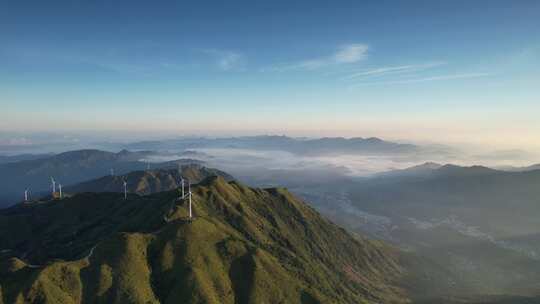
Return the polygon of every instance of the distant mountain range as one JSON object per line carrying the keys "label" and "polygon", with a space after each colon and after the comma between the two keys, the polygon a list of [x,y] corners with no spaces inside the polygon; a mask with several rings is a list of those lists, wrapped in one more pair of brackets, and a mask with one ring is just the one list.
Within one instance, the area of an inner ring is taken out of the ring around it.
{"label": "distant mountain range", "polygon": [[126,148],[132,150],[150,149],[161,150],[179,150],[203,148],[224,148],[266,150],[278,150],[285,151],[297,154],[308,155],[354,154],[382,154],[411,153],[419,150],[419,147],[411,144],[403,144],[386,141],[374,137],[368,138],[362,138],[358,137],[349,139],[341,137],[333,137],[313,139],[301,138],[295,138],[284,136],[254,136],[250,137],[212,138],[185,138],[172,140],[156,141],[145,141],[127,145]]}
{"label": "distant mountain range", "polygon": [[[440,218],[452,214],[464,219],[469,219],[471,223],[496,231],[504,237],[518,232],[523,233],[531,233],[538,232],[540,213],[538,202],[540,195],[540,170],[533,170],[521,172],[507,172],[480,166],[465,167],[453,165],[440,165],[430,163],[402,170],[390,171],[359,183],[355,187],[355,198],[365,208],[382,211],[387,214],[394,213],[402,216],[413,215],[421,215],[420,219]],[[511,231],[503,227],[512,227]],[[514,212],[520,210],[519,214]]]}
{"label": "distant mountain range", "polygon": [[436,264],[443,266],[460,282],[469,287],[470,294],[507,294],[536,295],[540,293],[540,288],[536,284],[540,279],[540,170],[521,172],[507,172],[480,166],[465,167],[430,163],[406,169],[390,172],[368,179],[350,184],[348,194],[349,206],[362,211],[385,220],[377,226],[377,235],[402,247],[415,252]]}
{"label": "distant mountain range", "polygon": [[449,177],[453,176],[460,177],[466,176],[487,175],[502,172],[488,167],[478,165],[466,167],[450,164],[444,165],[432,162],[426,162],[426,163],[403,169],[398,169],[380,173],[374,175],[375,178],[396,178],[405,177],[414,178],[412,177],[421,178]]}
{"label": "distant mountain range", "polygon": [[[136,170],[144,170],[149,165],[142,160],[155,153],[148,151],[132,152],[125,150],[116,153],[98,150],[77,150],[63,153],[43,158],[0,164],[0,181],[2,181],[0,188],[0,208],[22,200],[24,189],[29,188],[31,192],[36,194],[49,191],[51,186],[51,177],[65,186],[110,174],[112,168],[115,174],[121,175]],[[187,158],[176,161],[149,164],[151,168],[176,168],[180,165],[191,164],[202,164],[202,161]]]}
{"label": "distant mountain range", "polygon": [[187,201],[180,199],[178,189],[145,196],[131,194],[126,201],[121,193],[84,193],[63,199],[21,204],[0,211],[0,303],[7,303],[106,303],[303,303],[407,303],[407,297],[404,290],[396,286],[404,270],[398,265],[396,252],[382,244],[355,237],[323,218],[311,208],[283,188],[262,189],[250,188],[235,181],[229,182],[219,176],[207,178],[192,188],[194,220],[187,219]]}

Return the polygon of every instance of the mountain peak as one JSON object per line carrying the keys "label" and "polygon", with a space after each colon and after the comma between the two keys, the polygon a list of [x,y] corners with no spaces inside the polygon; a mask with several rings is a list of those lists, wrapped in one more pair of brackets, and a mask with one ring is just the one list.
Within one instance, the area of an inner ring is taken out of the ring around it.
{"label": "mountain peak", "polygon": [[466,166],[460,166],[452,164],[446,164],[436,170],[440,174],[451,175],[458,174],[460,175],[465,174],[469,175],[484,174],[488,174],[493,173],[498,171],[484,166],[475,165],[473,166],[464,167]]}
{"label": "mountain peak", "polygon": [[126,149],[123,149],[117,153],[119,155],[124,156],[122,155],[127,155],[131,153],[130,151]]}
{"label": "mountain peak", "polygon": [[365,139],[366,142],[374,143],[378,143],[385,142],[382,139],[375,137],[370,137]]}
{"label": "mountain peak", "polygon": [[421,169],[434,170],[439,169],[444,166],[443,165],[435,162],[426,162],[422,164],[415,166],[409,168],[413,169],[411,168]]}

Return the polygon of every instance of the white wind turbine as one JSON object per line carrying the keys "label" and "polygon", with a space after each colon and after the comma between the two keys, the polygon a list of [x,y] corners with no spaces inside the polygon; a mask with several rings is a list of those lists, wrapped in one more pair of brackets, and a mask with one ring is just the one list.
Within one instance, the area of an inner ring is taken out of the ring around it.
{"label": "white wind turbine", "polygon": [[189,208],[189,218],[191,221],[192,217],[192,195],[191,188],[190,184],[191,185],[189,181],[188,182],[188,192]]}
{"label": "white wind turbine", "polygon": [[185,196],[185,193],[184,180],[182,176],[181,177],[181,186],[182,198],[186,197]]}
{"label": "white wind turbine", "polygon": [[126,180],[123,180],[124,192],[124,199],[127,200],[127,184]]}
{"label": "white wind turbine", "polygon": [[185,195],[184,179],[182,175],[181,165],[179,163],[178,165],[178,171],[180,176],[181,192],[182,193],[181,198],[184,199]]}
{"label": "white wind turbine", "polygon": [[62,184],[59,183],[59,197],[61,200],[63,195],[62,192]]}
{"label": "white wind turbine", "polygon": [[52,176],[51,175],[52,190],[52,191],[53,197],[56,192],[56,182]]}
{"label": "white wind turbine", "polygon": [[25,189],[24,194],[24,198],[25,202],[28,202],[29,198],[29,189]]}

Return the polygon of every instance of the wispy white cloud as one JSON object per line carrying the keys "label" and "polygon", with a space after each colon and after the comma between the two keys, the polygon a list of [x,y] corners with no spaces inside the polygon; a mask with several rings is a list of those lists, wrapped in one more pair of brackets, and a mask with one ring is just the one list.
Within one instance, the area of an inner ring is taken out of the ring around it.
{"label": "wispy white cloud", "polygon": [[333,55],[335,63],[354,63],[363,60],[367,57],[367,53],[369,48],[367,44],[351,44],[345,45],[340,47],[337,52]]}
{"label": "wispy white cloud", "polygon": [[243,54],[237,52],[225,50],[211,49],[207,49],[202,52],[211,56],[216,60],[216,64],[221,70],[228,71],[242,68],[245,62],[245,58]]}
{"label": "wispy white cloud", "polygon": [[353,44],[348,44],[338,47],[334,53],[330,55],[318,58],[310,59],[298,62],[278,64],[261,69],[263,71],[270,71],[277,72],[301,70],[313,70],[325,67],[344,64],[351,64],[359,62],[367,58],[369,49],[369,45],[358,43]]}
{"label": "wispy white cloud", "polygon": [[386,81],[373,81],[359,82],[349,87],[351,88],[361,86],[382,85],[403,84],[418,83],[434,81],[452,80],[472,78],[478,78],[482,77],[493,76],[493,74],[487,73],[467,73],[463,74],[440,75],[428,77],[420,78],[415,78],[398,80]]}
{"label": "wispy white cloud", "polygon": [[353,73],[341,79],[345,80],[362,79],[373,77],[378,77],[393,74],[400,74],[404,73],[415,72],[429,69],[441,66],[447,64],[444,62],[430,62],[432,63],[416,64],[411,65],[391,66],[382,67],[367,69]]}

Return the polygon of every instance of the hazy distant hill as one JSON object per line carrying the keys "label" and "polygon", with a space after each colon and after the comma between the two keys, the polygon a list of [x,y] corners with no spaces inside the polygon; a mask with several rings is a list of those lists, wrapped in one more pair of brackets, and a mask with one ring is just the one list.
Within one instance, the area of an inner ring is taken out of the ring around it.
{"label": "hazy distant hill", "polygon": [[193,184],[198,183],[204,179],[211,176],[220,176],[229,181],[233,180],[233,177],[226,173],[216,169],[208,168],[195,164],[181,166],[179,169],[160,169],[140,171],[135,171],[124,175],[106,176],[93,180],[84,182],[64,188],[66,193],[96,192],[123,192],[123,182],[127,181],[127,189],[129,193],[135,193],[141,195],[145,195],[153,193],[172,190],[181,187],[181,178],[185,178],[185,191],[187,191],[188,181]]}
{"label": "hazy distant hill", "polygon": [[532,165],[523,167],[518,167],[510,166],[502,167],[498,168],[499,170],[511,172],[523,172],[536,170],[540,170],[540,164],[536,164]]}
{"label": "hazy distant hill", "polygon": [[425,168],[419,171],[415,169],[398,172],[351,184],[349,193],[351,206],[382,218],[386,221],[378,226],[384,238],[416,252],[432,262],[444,267],[462,283],[470,287],[470,292],[483,294],[498,293],[530,295],[540,294],[540,286],[533,282],[540,282],[540,170],[524,172],[505,172],[479,166],[465,167],[447,165],[437,168]]}
{"label": "hazy distant hill", "polygon": [[392,181],[392,178],[435,178],[439,177],[444,178],[448,178],[454,176],[459,178],[462,177],[493,174],[498,172],[497,170],[482,166],[475,166],[465,167],[449,164],[443,165],[432,162],[426,162],[426,163],[403,169],[392,170],[374,175],[375,179],[380,178],[387,181]]}
{"label": "hazy distant hill", "polygon": [[18,161],[33,160],[49,157],[55,154],[16,154],[18,155],[14,155],[8,156],[0,155],[0,164],[18,162]]}
{"label": "hazy distant hill", "polygon": [[437,163],[431,162],[427,162],[422,164],[403,169],[398,169],[379,173],[374,176],[377,177],[409,177],[414,176],[419,177],[428,176],[434,173],[436,169],[440,169],[443,165]]}
{"label": "hazy distant hill", "polygon": [[[439,168],[422,173],[420,178],[416,175],[405,176],[401,175],[378,177],[359,184],[355,193],[355,197],[364,207],[372,209],[380,209],[386,212],[407,214],[420,212],[426,215],[422,218],[439,217],[450,214],[459,215],[479,223],[487,224],[495,230],[504,231],[500,224],[505,223],[502,227],[510,226],[516,228],[522,226],[528,226],[531,231],[537,231],[539,221],[515,223],[515,216],[526,217],[540,215],[540,206],[538,202],[540,195],[540,170],[521,172],[504,172],[480,166],[464,167],[452,165],[444,165]],[[519,215],[515,213],[517,207],[520,211]],[[489,218],[484,217],[489,213]]]}
{"label": "hazy distant hill", "polygon": [[[8,163],[0,165],[0,208],[22,200],[24,190],[29,187],[32,193],[38,193],[50,190],[50,176],[54,177],[56,181],[65,185],[72,184],[110,174],[110,168],[114,169],[115,174],[124,174],[131,171],[145,169],[147,165],[140,160],[154,153],[149,151],[131,152],[125,150],[115,153],[97,150],[81,150],[67,152],[44,158]],[[151,164],[152,168],[159,167],[166,167],[175,168],[179,164],[202,163],[199,161],[187,159],[157,164]]]}
{"label": "hazy distant hill", "polygon": [[309,155],[354,154],[378,154],[409,153],[417,151],[419,149],[416,145],[395,143],[382,140],[378,138],[362,138],[358,137],[349,139],[341,137],[312,139],[300,138],[293,138],[285,136],[254,136],[250,137],[214,138],[184,138],[175,140],[157,141],[146,141],[127,145],[127,149],[136,149],[179,150],[202,148],[231,148],[244,149],[267,150],[280,150],[298,154]]}
{"label": "hazy distant hill", "polygon": [[284,189],[254,189],[235,182],[227,182],[221,177],[212,177],[193,187],[193,204],[195,219],[191,222],[187,220],[187,202],[178,199],[178,190],[143,196],[132,194],[126,201],[120,193],[85,193],[61,200],[19,205],[0,211],[0,303],[13,303],[20,301],[27,303],[289,303],[405,303],[407,298],[400,289],[392,286],[402,274],[394,252],[376,242],[355,238],[330,222]]}

